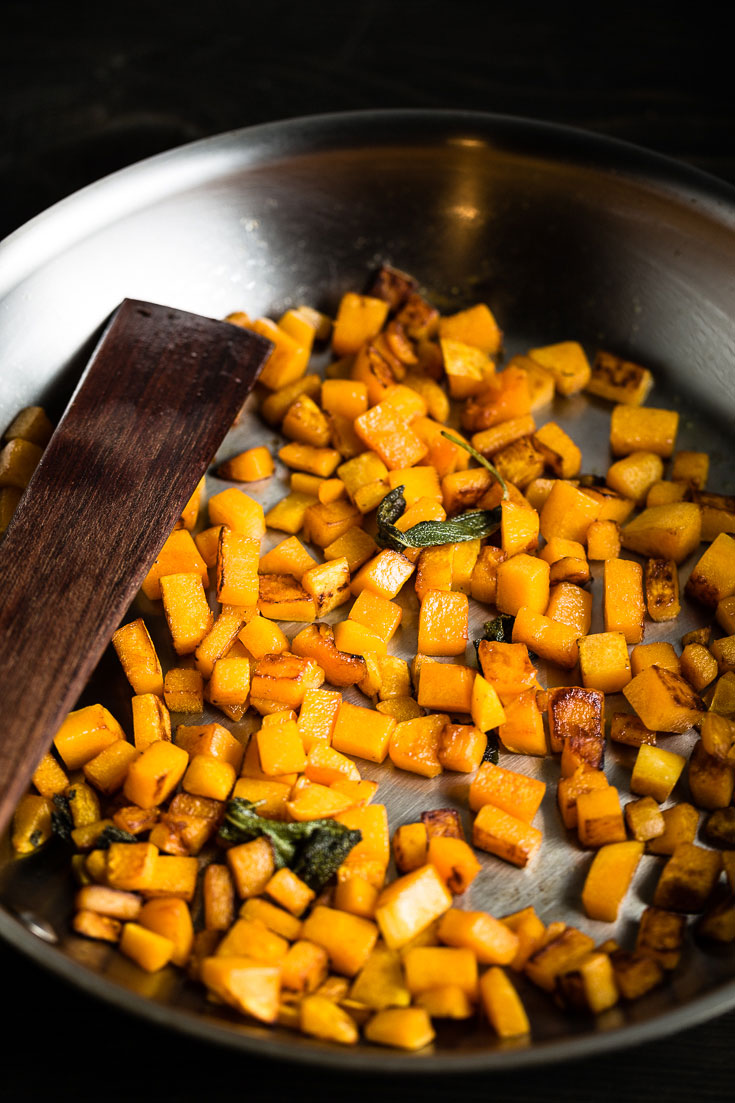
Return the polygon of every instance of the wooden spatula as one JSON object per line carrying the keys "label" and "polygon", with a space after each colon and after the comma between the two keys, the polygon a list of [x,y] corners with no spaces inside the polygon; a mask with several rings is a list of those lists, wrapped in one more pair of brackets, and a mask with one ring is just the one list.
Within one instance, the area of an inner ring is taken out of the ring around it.
{"label": "wooden spatula", "polygon": [[269,342],[236,326],[144,302],[125,299],[108,326],[19,505],[0,548],[0,831],[6,824],[65,716],[72,708],[152,562],[181,513],[253,385],[271,347]]}

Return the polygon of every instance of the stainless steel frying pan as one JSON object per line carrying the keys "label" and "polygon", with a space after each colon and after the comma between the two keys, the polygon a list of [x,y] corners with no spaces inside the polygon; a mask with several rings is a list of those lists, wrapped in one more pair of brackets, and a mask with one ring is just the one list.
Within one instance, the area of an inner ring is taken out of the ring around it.
{"label": "stainless steel frying pan", "polygon": [[[344,289],[363,287],[370,271],[383,259],[412,272],[442,309],[487,300],[504,328],[508,353],[563,339],[579,339],[591,352],[601,346],[648,365],[657,377],[653,401],[683,412],[679,447],[705,447],[712,455],[712,489],[735,492],[735,191],[725,184],[638,149],[558,127],[488,115],[418,111],[312,117],[235,132],[159,156],[95,184],[41,215],[0,245],[0,423],[6,424],[21,406],[42,401],[52,413],[63,407],[94,335],[123,297],[146,299],[217,317],[236,309],[272,314],[301,301],[332,311]],[[147,978],[108,947],[74,937],[69,930],[71,890],[64,855],[53,846],[32,859],[14,860],[5,839],[0,862],[0,932],[13,946],[102,999],[201,1038],[263,1054],[355,1068],[498,1068],[576,1056],[653,1037],[735,1007],[735,951],[710,952],[691,938],[683,965],[668,985],[635,1004],[621,1005],[596,1020],[563,1014],[540,993],[524,989],[535,1032],[530,1043],[501,1046],[483,1026],[440,1031],[433,1049],[410,1056],[365,1046],[349,1051],[238,1021],[172,972]],[[644,862],[616,927],[584,920],[578,898],[589,859],[561,829],[553,804],[558,762],[508,758],[513,768],[540,773],[549,783],[544,809],[545,848],[533,869],[521,872],[490,858],[467,905],[502,914],[532,902],[545,920],[564,919],[602,939],[613,935],[626,943],[656,880],[655,858]],[[465,782],[459,774],[433,783],[386,767],[374,769],[394,827],[428,808],[454,803],[466,813]],[[559,400],[552,413],[581,442],[587,472],[606,470],[609,407],[585,399]],[[125,725],[128,693],[114,660],[104,658],[82,701],[103,700]],[[251,414],[235,431],[222,453],[271,437]],[[666,636],[661,626],[648,625],[646,639],[677,638],[699,620],[692,606]],[[631,761],[612,752],[607,766],[612,779],[626,787]],[[409,650],[412,607],[407,598],[400,647]],[[284,492],[277,478],[261,491],[266,507]],[[146,608],[162,651],[168,646],[154,610]],[[487,613],[475,611],[475,628]]]}

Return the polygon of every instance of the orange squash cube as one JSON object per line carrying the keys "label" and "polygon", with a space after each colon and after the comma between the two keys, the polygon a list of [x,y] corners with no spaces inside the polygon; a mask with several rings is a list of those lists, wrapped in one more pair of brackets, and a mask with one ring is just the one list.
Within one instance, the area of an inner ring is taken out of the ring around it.
{"label": "orange squash cube", "polygon": [[162,804],[174,790],[183,776],[188,765],[189,757],[186,751],[170,742],[161,740],[152,743],[129,766],[123,790],[125,797],[131,802],[142,808],[151,808]]}
{"label": "orange squash cube", "polygon": [[445,836],[434,836],[429,838],[427,855],[429,863],[435,866],[450,891],[457,896],[467,890],[482,868],[472,848],[462,839]]}
{"label": "orange squash cube", "polygon": [[402,607],[366,588],[362,590],[356,599],[350,611],[348,619],[356,622],[373,632],[386,644],[394,635],[400,625],[403,613]]}
{"label": "orange squash cube", "polygon": [[190,911],[186,902],[178,897],[160,897],[145,902],[139,913],[138,920],[141,926],[162,936],[173,943],[173,952],[170,959],[175,965],[182,967],[187,963],[192,951],[194,940],[194,930]]}
{"label": "orange squash cube", "polygon": [[418,822],[401,825],[395,832],[393,838],[393,852],[397,868],[403,873],[408,873],[427,864],[428,842],[428,832],[425,824]]}
{"label": "orange squash cube", "polygon": [[160,698],[163,694],[163,676],[160,662],[149,633],[141,617],[117,629],[111,640],[126,676],[135,694],[155,694]]}
{"label": "orange squash cube", "polygon": [[242,606],[255,606],[259,595],[258,588],[258,570],[260,550],[260,541],[243,536],[223,524],[220,529],[219,534],[216,567],[216,590],[218,600],[223,604]]}
{"label": "orange squash cube", "polygon": [[331,967],[335,972],[350,977],[355,976],[364,965],[374,947],[378,937],[378,928],[375,923],[358,916],[320,905],[316,905],[302,924],[302,937],[322,947],[328,954]]}
{"label": "orange squash cube", "polygon": [[262,894],[275,871],[275,865],[271,843],[262,835],[251,841],[232,847],[226,851],[227,864],[233,878],[237,893],[243,899]]}
{"label": "orange squash cube", "polygon": [[517,991],[503,969],[498,966],[491,966],[480,978],[480,996],[484,1011],[496,1034],[502,1038],[516,1038],[529,1034],[531,1029],[529,1020]]}
{"label": "orange squash cube", "polygon": [[382,329],[387,317],[389,306],[384,300],[347,291],[341,298],[334,324],[332,336],[332,348],[335,355],[341,357],[354,354],[368,341],[377,335]]}
{"label": "orange squash cube", "polygon": [[620,632],[624,635],[627,643],[634,644],[641,642],[643,634],[643,625],[645,613],[645,603],[643,589],[643,570],[640,564],[631,560],[617,559],[606,560],[604,565],[603,592],[605,631],[609,633]]}
{"label": "orange squash cube", "polygon": [[614,455],[625,456],[635,452],[646,451],[667,458],[673,454],[679,422],[678,412],[648,407],[639,407],[622,404],[613,407],[610,429],[610,446]]}
{"label": "orange squash cube", "polygon": [[432,713],[428,715],[396,724],[390,737],[389,748],[389,755],[393,764],[399,768],[428,777],[434,777],[441,773],[442,765],[438,756],[442,731],[449,719],[446,714]]}
{"label": "orange squash cube", "polygon": [[577,797],[577,825],[579,838],[581,845],[595,848],[611,843],[623,842],[627,838],[622,810],[617,789],[611,786],[579,793]]}
{"label": "orange squash cube", "polygon": [[135,962],[144,970],[151,973],[159,971],[172,960],[175,950],[173,942],[168,938],[135,922],[124,923],[119,944],[120,951]]}
{"label": "orange squash cube", "polygon": [[630,782],[631,792],[643,796],[651,796],[659,803],[666,801],[670,796],[687,762],[683,756],[649,744],[640,744]]}
{"label": "orange squash cube", "polygon": [[208,503],[209,520],[212,525],[224,524],[248,539],[261,540],[266,530],[263,507],[255,500],[236,488],[229,488],[211,497]]}
{"label": "orange squash cube", "polygon": [[161,599],[160,579],[165,575],[187,573],[195,573],[200,575],[204,584],[208,584],[208,572],[207,565],[199,551],[190,533],[185,529],[175,529],[168,537],[141,585],[142,592],[151,600]]}
{"label": "orange squash cube", "polygon": [[498,726],[498,736],[503,746],[508,753],[541,756],[545,756],[548,750],[542,715],[537,702],[536,690],[527,690],[505,701],[505,720]]}
{"label": "orange squash cube", "polygon": [[388,402],[383,401],[372,407],[355,419],[354,423],[355,431],[366,446],[376,452],[389,470],[411,467],[422,460],[427,454],[427,447],[402,417],[400,412]]}
{"label": "orange squash cube", "polygon": [[418,633],[418,648],[421,653],[428,655],[459,655],[464,653],[467,644],[469,608],[467,594],[430,590],[422,598],[419,616]]}
{"label": "orange squash cube", "polygon": [[578,638],[588,634],[591,624],[592,594],[573,583],[562,581],[550,586],[549,600],[545,613],[549,619],[567,625],[575,630]]}
{"label": "orange squash cube", "polygon": [[194,652],[212,627],[214,618],[206,598],[201,576],[193,573],[167,575],[162,577],[160,583],[164,611],[172,638],[174,648],[178,654],[188,654]]}
{"label": "orange squash cube", "polygon": [[509,965],[515,960],[519,946],[519,937],[508,925],[481,911],[468,911],[452,908],[440,918],[437,934],[441,942],[447,945],[469,949],[474,953],[479,963],[489,965]]}
{"label": "orange squash cube", "polygon": [[541,846],[542,833],[528,823],[505,811],[487,802],[480,808],[473,824],[473,843],[475,847],[489,852],[519,867],[525,867]]}
{"label": "orange squash cube", "polygon": [[590,918],[607,922],[616,922],[620,905],[627,891],[644,850],[644,843],[636,841],[623,841],[602,846],[595,855],[587,874],[582,892],[582,901],[585,913]]}
{"label": "orange squash cube", "polygon": [[259,382],[270,389],[276,391],[303,376],[307,367],[310,350],[309,344],[302,344],[284,329],[268,318],[258,318],[248,328],[271,341],[274,346],[259,376]]}
{"label": "orange squash cube", "polygon": [[470,714],[472,706],[472,692],[476,672],[470,667],[452,663],[439,663],[431,661],[424,661],[420,668],[417,698],[420,707],[445,712]]}
{"label": "orange squash cube", "polygon": [[315,897],[314,891],[288,868],[284,867],[276,872],[265,887],[265,893],[274,901],[293,915],[299,917],[304,913]]}
{"label": "orange squash cube", "polygon": [[621,632],[604,632],[589,635],[579,638],[578,643],[580,668],[583,687],[596,689],[604,693],[616,693],[623,689],[631,681],[631,671],[625,635]]}
{"label": "orange squash cube", "polygon": [[453,983],[457,983],[471,1000],[476,1000],[478,988],[478,978],[477,959],[472,950],[462,947],[417,946],[406,950],[403,955],[403,962],[406,986],[413,996],[445,982],[447,977],[451,977]]}
{"label": "orange squash cube", "polygon": [[54,737],[54,744],[66,767],[71,770],[78,769],[112,743],[125,738],[125,733],[120,725],[106,708],[98,704],[70,712]]}
{"label": "orange squash cube", "polygon": [[546,788],[545,783],[538,779],[506,769],[485,761],[480,766],[470,785],[469,794],[470,809],[478,812],[485,804],[491,804],[530,824],[541,804]]}
{"label": "orange squash cube", "polygon": [[485,732],[472,725],[446,724],[441,732],[437,757],[444,769],[471,774],[480,765],[487,745],[487,738]]}
{"label": "orange squash cube", "polygon": [[174,712],[189,713],[201,713],[203,709],[203,678],[200,671],[190,668],[172,668],[166,672],[164,680],[164,698],[167,709]]}
{"label": "orange squash cube", "polygon": [[579,658],[577,629],[560,623],[541,613],[533,610],[523,605],[517,611],[512,634],[514,642],[524,643],[542,658],[568,669],[575,667]]}
{"label": "orange squash cube", "polygon": [[104,748],[99,754],[85,763],[83,767],[84,776],[99,792],[110,794],[121,788],[125,780],[130,766],[139,756],[139,751],[131,744],[124,740],[118,740]]}
{"label": "orange squash cube", "polygon": [[597,520],[600,513],[600,504],[581,490],[562,480],[556,480],[540,511],[540,531],[546,541],[556,537],[573,540],[585,545],[589,527],[593,521]]}
{"label": "orange squash cube", "polygon": [[439,334],[441,338],[459,341],[482,350],[489,355],[494,355],[499,352],[502,346],[502,332],[488,306],[482,302],[454,314],[442,316],[439,320]]}
{"label": "orange squash cube", "polygon": [[586,387],[591,378],[591,366],[581,345],[574,341],[564,341],[529,350],[528,356],[553,376],[556,389],[560,394],[567,395],[574,394]]}
{"label": "orange squash cube", "polygon": [[530,659],[527,646],[523,643],[508,643],[497,641],[481,640],[478,649],[478,658],[484,676],[495,689],[503,703],[527,690],[539,688],[535,669]]}
{"label": "orange squash cube", "polygon": [[404,1008],[387,1008],[377,1012],[367,1023],[364,1029],[365,1036],[368,1041],[410,1051],[416,1051],[429,1045],[436,1037],[427,1011],[421,1007],[406,1007]]}
{"label": "orange squash cube", "polygon": [[342,699],[340,693],[332,690],[308,689],[305,693],[299,712],[297,724],[307,756],[318,742],[330,745],[334,726]]}
{"label": "orange squash cube", "polygon": [[201,962],[200,977],[205,986],[227,1005],[262,1022],[274,1023],[278,1016],[281,982],[281,966],[255,961],[248,957],[228,957],[207,957]]}
{"label": "orange squash cube", "polygon": [[453,898],[434,866],[426,864],[395,880],[382,891],[376,904],[375,918],[384,942],[391,949],[400,949],[427,928],[432,923],[452,907]]}
{"label": "orange squash cube", "polygon": [[186,792],[216,800],[225,801],[231,792],[236,780],[236,772],[234,767],[227,761],[204,754],[197,754],[192,757],[182,780],[182,788]]}
{"label": "orange squash cube", "polygon": [[500,563],[497,570],[496,606],[499,612],[515,615],[524,606],[537,613],[542,613],[546,610],[549,599],[549,583],[550,569],[548,564],[542,560],[524,553],[520,553]]}
{"label": "orange squash cube", "polygon": [[347,701],[343,700],[338,711],[332,735],[332,748],[344,754],[353,755],[378,763],[383,762],[388,752],[389,744],[396,722],[392,717],[383,715],[375,710],[353,705]]}
{"label": "orange squash cube", "polygon": [[297,724],[293,720],[273,727],[262,727],[255,735],[255,739],[261,768],[268,777],[277,777],[285,774],[302,772],[306,766],[307,758]]}
{"label": "orange squash cube", "polygon": [[274,469],[273,459],[268,448],[264,446],[256,446],[239,453],[220,464],[217,475],[221,478],[237,482],[253,482],[272,476]]}

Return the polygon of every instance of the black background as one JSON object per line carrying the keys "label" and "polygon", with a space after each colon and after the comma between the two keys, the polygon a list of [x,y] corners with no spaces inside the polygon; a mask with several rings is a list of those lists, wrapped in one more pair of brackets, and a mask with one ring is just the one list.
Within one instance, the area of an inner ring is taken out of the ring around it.
{"label": "black background", "polygon": [[[480,110],[560,122],[637,143],[735,183],[731,42],[725,4],[561,3],[390,2],[386,0],[240,3],[231,0],[98,4],[67,0],[6,0],[0,13],[0,238],[75,189],[142,158],[210,134],[276,119],[323,112],[378,108],[452,108]],[[393,1079],[332,1073],[261,1061],[187,1040],[97,1004],[0,945],[0,970],[5,998],[0,1097],[8,1103],[45,1097],[108,1101],[230,1099],[245,1096],[307,1103],[315,1099],[502,1100],[724,1100],[733,1098],[735,1013],[655,1043],[585,1061],[501,1075]]]}

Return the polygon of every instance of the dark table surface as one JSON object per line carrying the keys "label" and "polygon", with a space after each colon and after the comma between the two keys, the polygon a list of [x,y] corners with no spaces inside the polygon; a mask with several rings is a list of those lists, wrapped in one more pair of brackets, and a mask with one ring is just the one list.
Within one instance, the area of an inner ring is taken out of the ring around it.
{"label": "dark table surface", "polygon": [[[593,5],[519,2],[505,6],[459,0],[442,6],[418,2],[318,0],[312,6],[275,0],[257,5],[231,0],[172,4],[135,0],[107,8],[78,2],[4,0],[0,38],[5,93],[0,99],[0,237],[84,184],[142,158],[204,136],[269,120],[327,111],[397,107],[471,109],[545,119],[624,139],[683,161],[735,184],[735,140],[731,71],[720,5],[699,4],[683,13],[664,3]],[[724,1100],[733,1098],[735,1012],[654,1043],[571,1063],[503,1074],[385,1080],[271,1064],[179,1037],[95,1002],[1,945],[0,968],[7,1003],[0,1088],[2,1101],[73,1095],[78,1100],[185,1101],[244,1092],[302,1101],[333,1097],[425,1099],[602,1100],[613,1099]]]}

